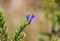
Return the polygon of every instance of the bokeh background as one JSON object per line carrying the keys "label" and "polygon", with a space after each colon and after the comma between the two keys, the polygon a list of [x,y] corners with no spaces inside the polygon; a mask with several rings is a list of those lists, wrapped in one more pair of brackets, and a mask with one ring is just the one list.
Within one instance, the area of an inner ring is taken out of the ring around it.
{"label": "bokeh background", "polygon": [[[29,13],[30,14],[34,13],[36,17],[36,20],[29,25],[24,29],[24,31],[26,34],[25,39],[24,37],[24,41],[38,41],[38,39],[41,31],[42,32],[50,32],[51,30],[51,21],[48,22],[45,17],[46,10],[44,9],[43,5],[45,5],[46,5],[48,3],[47,0],[46,3],[46,4],[45,3],[44,3],[45,1],[44,0],[0,0],[0,7],[4,9],[4,13],[6,18],[6,21],[8,26],[8,30],[10,34],[9,35],[9,41],[11,41],[11,38],[17,28],[18,26],[19,28],[19,24],[23,22],[25,19],[25,15]],[[48,41],[48,37],[44,37],[47,39]],[[59,8],[57,5],[57,4],[56,2],[56,6]],[[58,29],[57,27],[56,29]]]}

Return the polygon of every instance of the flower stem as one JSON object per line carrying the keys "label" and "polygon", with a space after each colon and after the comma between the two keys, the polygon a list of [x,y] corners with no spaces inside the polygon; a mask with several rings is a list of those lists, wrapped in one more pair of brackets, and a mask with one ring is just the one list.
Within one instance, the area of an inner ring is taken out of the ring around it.
{"label": "flower stem", "polygon": [[13,37],[12,41],[18,41],[18,37],[26,26],[30,23],[27,22],[23,22],[25,23],[22,23],[16,31]]}
{"label": "flower stem", "polygon": [[5,38],[4,37],[4,41],[7,41],[8,36],[7,35],[7,30],[6,32],[7,28],[5,20],[5,16],[3,15],[4,13],[2,9],[0,11],[0,26],[2,29],[2,34],[3,34]]}

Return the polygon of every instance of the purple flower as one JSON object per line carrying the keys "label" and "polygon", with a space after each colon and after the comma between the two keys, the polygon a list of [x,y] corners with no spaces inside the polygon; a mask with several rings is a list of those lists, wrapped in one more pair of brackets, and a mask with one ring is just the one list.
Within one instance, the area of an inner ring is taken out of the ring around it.
{"label": "purple flower", "polygon": [[30,14],[27,14],[26,17],[27,20],[29,20]]}
{"label": "purple flower", "polygon": [[27,14],[26,17],[27,21],[31,22],[35,20],[35,15],[33,13],[31,17],[30,14]]}
{"label": "purple flower", "polygon": [[35,20],[35,15],[33,13],[29,20],[31,22]]}

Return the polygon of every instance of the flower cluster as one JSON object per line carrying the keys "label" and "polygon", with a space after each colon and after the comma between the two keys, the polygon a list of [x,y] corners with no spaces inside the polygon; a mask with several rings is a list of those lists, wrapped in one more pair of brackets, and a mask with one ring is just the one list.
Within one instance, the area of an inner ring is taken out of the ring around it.
{"label": "flower cluster", "polygon": [[30,17],[30,14],[27,14],[26,17],[27,21],[29,21],[29,23],[33,22],[35,19],[35,15],[33,13]]}

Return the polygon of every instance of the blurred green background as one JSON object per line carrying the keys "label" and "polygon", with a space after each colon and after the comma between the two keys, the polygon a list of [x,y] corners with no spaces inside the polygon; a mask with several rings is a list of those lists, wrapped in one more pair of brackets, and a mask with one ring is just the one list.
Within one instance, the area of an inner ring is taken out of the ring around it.
{"label": "blurred green background", "polygon": [[[24,41],[38,41],[39,35],[40,37],[40,32],[51,32],[51,27],[53,23],[51,23],[51,21],[50,17],[53,16],[53,19],[52,20],[57,18],[54,16],[55,14],[51,14],[51,12],[55,10],[55,12],[53,13],[57,13],[57,11],[60,11],[60,0],[54,0],[56,1],[52,0],[0,0],[0,7],[4,9],[4,12],[6,17],[6,21],[8,26],[8,30],[10,34],[9,37],[9,41],[11,41],[11,37],[17,28],[18,26],[19,28],[19,24],[23,22],[25,19],[25,15],[29,13],[32,14],[33,12],[36,16],[36,20],[29,25],[24,29],[24,31],[26,34],[25,38],[24,36]],[[57,21],[55,25],[55,21],[54,24],[56,28],[55,28],[57,32],[58,28],[58,24]],[[46,37],[46,41],[48,41],[48,37],[46,35],[45,39]],[[60,41],[60,40],[59,39],[59,41]]]}

